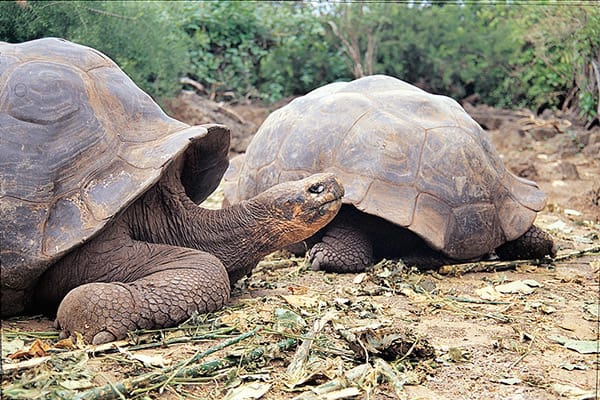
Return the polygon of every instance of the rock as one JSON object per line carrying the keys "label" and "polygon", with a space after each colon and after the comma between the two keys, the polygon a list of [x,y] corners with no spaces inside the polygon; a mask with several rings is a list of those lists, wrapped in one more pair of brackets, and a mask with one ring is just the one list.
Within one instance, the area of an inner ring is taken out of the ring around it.
{"label": "rock", "polygon": [[556,128],[552,127],[548,127],[544,126],[545,127],[535,128],[530,130],[529,132],[533,138],[534,139],[538,141],[540,141],[548,139],[554,137],[558,132]]}
{"label": "rock", "polygon": [[560,179],[565,180],[573,180],[580,179],[579,173],[578,173],[577,168],[573,163],[566,161],[562,161],[557,165],[558,172],[560,175]]}
{"label": "rock", "polygon": [[538,180],[539,176],[538,172],[535,166],[531,161],[527,160],[517,160],[507,163],[511,171],[518,176],[524,178],[531,180]]}

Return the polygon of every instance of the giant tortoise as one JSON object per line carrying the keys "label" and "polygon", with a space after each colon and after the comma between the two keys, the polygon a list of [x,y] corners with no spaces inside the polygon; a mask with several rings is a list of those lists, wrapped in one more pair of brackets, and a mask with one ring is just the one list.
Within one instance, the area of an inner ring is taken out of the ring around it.
{"label": "giant tortoise", "polygon": [[283,183],[227,209],[209,210],[196,206],[215,189],[228,166],[229,130],[221,125],[190,126],[170,118],[107,57],[96,50],[59,39],[49,38],[18,44],[0,43],[0,181],[1,317],[42,310],[57,314],[57,323],[63,335],[78,331],[95,344],[124,337],[128,330],[171,326],[198,312],[217,310],[228,300],[231,284],[250,271],[261,257],[276,249],[307,238],[331,220],[339,210],[344,189],[332,174],[318,174],[297,182]]}
{"label": "giant tortoise", "polygon": [[457,102],[447,97],[428,93],[393,77],[377,75],[346,82],[333,83],[317,89],[272,113],[255,134],[244,155],[235,158],[225,176],[225,195],[228,202],[235,203],[249,198],[279,183],[301,178],[317,172],[331,172],[340,178],[345,190],[342,210],[331,223],[308,241],[313,268],[331,271],[360,271],[381,257],[402,257],[408,262],[420,264],[426,267],[492,256],[494,252],[503,259],[540,258],[555,253],[551,236],[532,225],[536,215],[545,205],[545,196],[534,182],[517,177],[507,170],[486,133],[463,109]]}

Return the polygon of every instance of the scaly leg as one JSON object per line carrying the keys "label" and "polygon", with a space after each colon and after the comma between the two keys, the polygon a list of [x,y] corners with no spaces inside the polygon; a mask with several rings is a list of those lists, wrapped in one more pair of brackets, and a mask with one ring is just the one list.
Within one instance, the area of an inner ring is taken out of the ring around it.
{"label": "scaly leg", "polygon": [[[38,285],[38,303],[55,304],[63,299],[58,309],[56,323],[62,331],[60,336],[65,337],[77,331],[83,334],[86,341],[97,344],[124,338],[128,331],[173,326],[190,317],[194,312],[205,313],[220,309],[229,300],[230,284],[226,270],[220,260],[208,253],[173,246],[132,241],[121,245],[120,250],[104,253],[89,246],[72,255],[67,256],[45,274]],[[65,297],[65,292],[74,287]]]}
{"label": "scaly leg", "polygon": [[530,259],[542,259],[547,255],[552,257],[556,256],[557,249],[550,235],[534,225],[532,225],[522,236],[512,241],[507,242],[496,249],[496,254],[503,260]]}
{"label": "scaly leg", "polygon": [[309,259],[312,265],[312,270],[324,270],[328,272],[337,272],[346,273],[363,271],[373,263],[373,246],[368,235],[342,219],[336,219],[328,225],[320,242],[316,243],[309,251]]}

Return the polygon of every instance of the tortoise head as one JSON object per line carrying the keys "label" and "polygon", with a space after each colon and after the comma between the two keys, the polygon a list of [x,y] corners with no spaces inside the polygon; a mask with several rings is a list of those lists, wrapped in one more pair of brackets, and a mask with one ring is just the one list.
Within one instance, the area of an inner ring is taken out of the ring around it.
{"label": "tortoise head", "polygon": [[335,217],[341,206],[344,193],[343,184],[331,173],[321,173],[312,175],[301,180],[285,182],[274,186],[253,198],[251,201],[256,204],[260,204],[262,209],[266,211],[266,216],[281,235],[281,246],[286,246],[303,240],[311,236],[327,224]]}

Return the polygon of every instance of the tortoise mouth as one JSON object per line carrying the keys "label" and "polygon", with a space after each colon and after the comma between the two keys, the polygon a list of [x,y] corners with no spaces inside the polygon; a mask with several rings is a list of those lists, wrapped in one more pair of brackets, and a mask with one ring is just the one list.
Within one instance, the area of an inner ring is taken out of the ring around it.
{"label": "tortoise mouth", "polygon": [[[340,181],[332,174],[316,174],[299,181],[290,181],[278,184],[271,189],[276,200],[272,205],[274,211],[286,220],[300,226],[309,227],[316,224],[321,225],[326,223],[333,219],[341,207],[344,189]],[[271,202],[268,195],[270,191],[266,191],[267,200]]]}
{"label": "tortoise mouth", "polygon": [[311,236],[333,220],[341,208],[342,204],[342,197],[339,195],[334,195],[330,192],[326,197],[319,199],[322,201],[316,202],[307,207],[304,207],[297,216],[290,221],[295,228],[291,230],[297,233],[291,242],[294,243],[305,239]]}
{"label": "tortoise mouth", "polygon": [[322,202],[318,205],[312,208],[313,210],[317,210],[321,213],[324,213],[329,211],[333,208],[340,208],[342,204],[342,196],[338,196],[333,198],[329,200],[326,200]]}
{"label": "tortoise mouth", "polygon": [[309,209],[309,213],[313,214],[311,218],[312,222],[316,222],[320,221],[327,220],[327,223],[335,217],[341,208],[342,204],[342,196],[337,196],[326,199],[319,204],[314,206]]}

